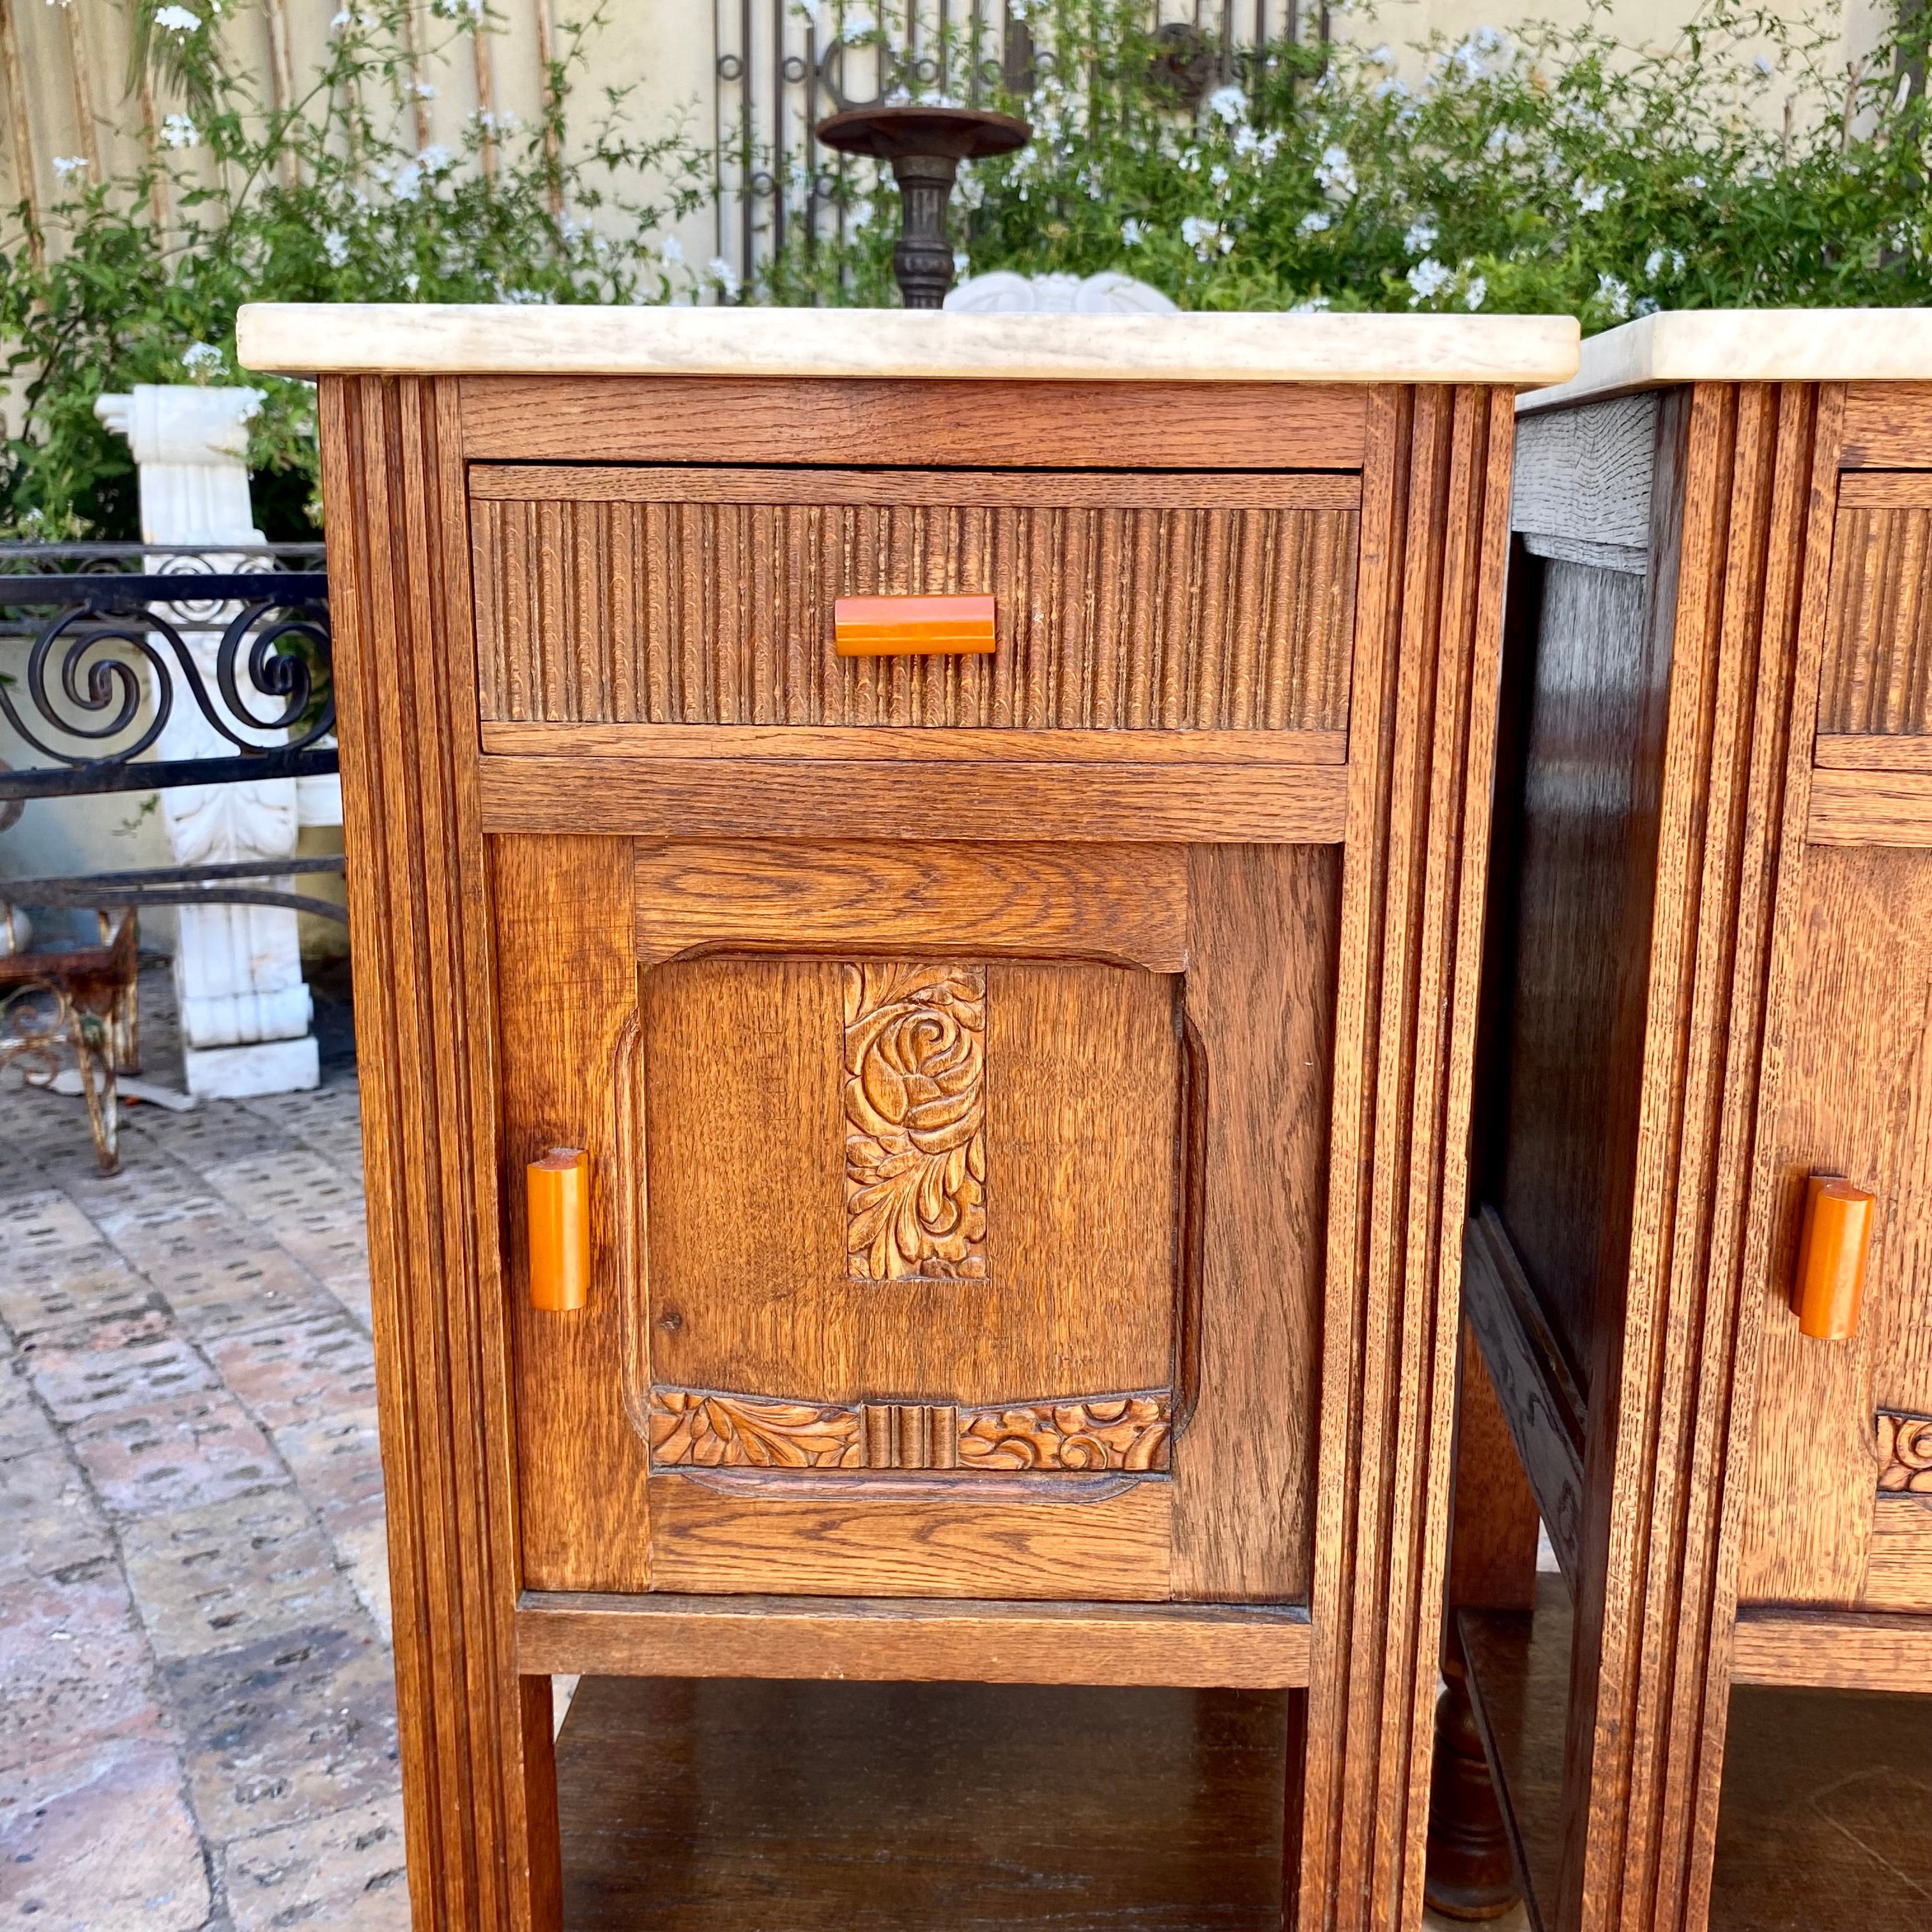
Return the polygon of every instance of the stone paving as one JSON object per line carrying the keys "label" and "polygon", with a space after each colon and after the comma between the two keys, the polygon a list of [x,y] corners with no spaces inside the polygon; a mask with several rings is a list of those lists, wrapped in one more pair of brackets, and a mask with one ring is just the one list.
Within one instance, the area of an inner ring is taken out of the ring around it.
{"label": "stone paving", "polygon": [[[338,1012],[319,1091],[172,1113],[139,1105],[123,1112],[122,1173],[98,1174],[80,1100],[0,1090],[0,1926],[52,1932],[384,1932],[407,1925],[356,1083]],[[142,974],[146,1078],[180,1084],[165,974]]]}

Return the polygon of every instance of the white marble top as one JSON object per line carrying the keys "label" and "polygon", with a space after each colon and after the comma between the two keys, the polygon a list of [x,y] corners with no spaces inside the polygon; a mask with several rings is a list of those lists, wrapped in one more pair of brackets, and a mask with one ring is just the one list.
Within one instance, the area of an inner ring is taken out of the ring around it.
{"label": "white marble top", "polygon": [[1577,368],[1578,326],[1571,317],[1234,313],[1163,315],[967,314],[903,310],[422,304],[248,304],[238,316],[238,359],[243,368],[268,374],[434,373],[1354,382],[1464,382],[1523,386],[1560,382]]}
{"label": "white marble top", "polygon": [[1519,398],[1520,412],[1646,388],[1706,381],[1835,381],[1932,380],[1932,309],[1915,308],[1660,311],[1584,340],[1576,376],[1562,385]]}

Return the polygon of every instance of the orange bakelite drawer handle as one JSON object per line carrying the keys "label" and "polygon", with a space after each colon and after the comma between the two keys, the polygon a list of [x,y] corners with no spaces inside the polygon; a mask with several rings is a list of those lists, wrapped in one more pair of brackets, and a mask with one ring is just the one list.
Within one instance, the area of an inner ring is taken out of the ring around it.
{"label": "orange bakelite drawer handle", "polygon": [[591,1262],[590,1227],[590,1158],[583,1149],[553,1147],[526,1168],[530,1291],[532,1305],[539,1310],[562,1312],[580,1310],[586,1305]]}
{"label": "orange bakelite drawer handle", "polygon": [[995,600],[992,596],[840,596],[834,605],[836,648],[842,656],[993,652],[995,648]]}
{"label": "orange bakelite drawer handle", "polygon": [[1804,1215],[1792,1304],[1805,1336],[1826,1340],[1847,1340],[1856,1334],[1875,1196],[1839,1176],[1814,1174],[1807,1179]]}

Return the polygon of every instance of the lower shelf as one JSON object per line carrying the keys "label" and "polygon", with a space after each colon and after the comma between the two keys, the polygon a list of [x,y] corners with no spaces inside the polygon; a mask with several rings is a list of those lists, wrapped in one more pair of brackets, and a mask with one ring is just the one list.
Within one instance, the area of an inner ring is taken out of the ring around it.
{"label": "lower shelf", "polygon": [[[1708,1932],[1874,1932],[1932,1921],[1932,1696],[1737,1684],[1731,1694]],[[1532,1925],[1541,1932],[1552,1922],[1562,1858],[1563,1738],[1572,1623],[1570,1600],[1560,1579],[1543,1576],[1534,1612],[1459,1612],[1473,1704],[1491,1760],[1503,1773],[1502,1802]]]}
{"label": "lower shelf", "polygon": [[1285,1820],[1299,1813],[1299,1693],[1205,1690],[590,1677],[579,1685],[556,1745],[567,1932],[1280,1932]]}

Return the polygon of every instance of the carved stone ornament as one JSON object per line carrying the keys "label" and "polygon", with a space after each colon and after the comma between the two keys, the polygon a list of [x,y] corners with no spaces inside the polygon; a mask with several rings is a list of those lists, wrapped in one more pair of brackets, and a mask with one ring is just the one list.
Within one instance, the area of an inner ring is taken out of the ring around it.
{"label": "carved stone ornament", "polygon": [[884,962],[844,967],[844,1104],[847,1127],[845,1184],[848,1273],[853,1280],[879,1280],[985,1276],[985,973],[981,967]]}
{"label": "carved stone ornament", "polygon": [[1880,1492],[1932,1496],[1932,1417],[1880,1411],[1875,1417],[1875,1444],[1880,1471],[1878,1487]]}
{"label": "carved stone ornament", "polygon": [[1164,1473],[1170,1468],[1172,1396],[1166,1390],[976,1407],[884,1402],[832,1405],[654,1386],[648,1420],[653,1467],[958,1470],[1000,1474],[1028,1472]]}

